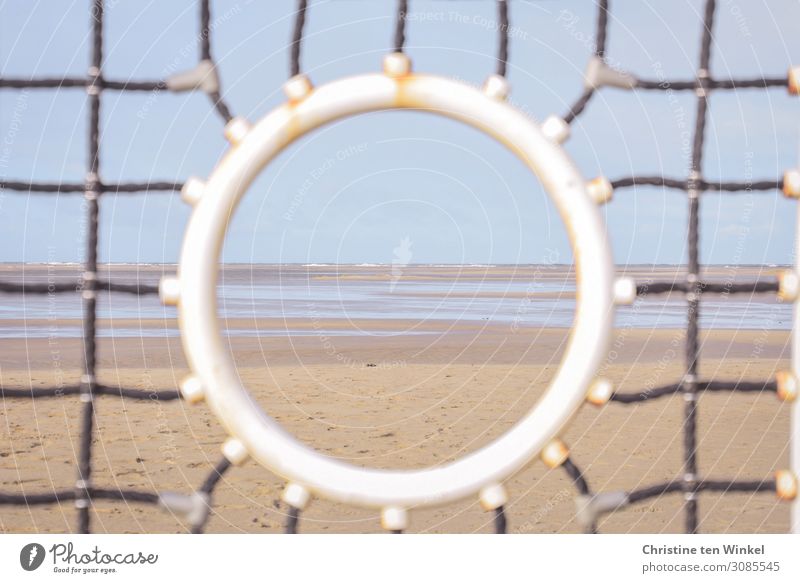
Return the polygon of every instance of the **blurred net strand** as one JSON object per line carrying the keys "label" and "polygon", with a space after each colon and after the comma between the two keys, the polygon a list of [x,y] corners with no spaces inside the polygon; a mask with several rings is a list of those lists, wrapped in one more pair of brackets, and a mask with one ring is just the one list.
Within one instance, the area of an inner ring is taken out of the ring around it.
{"label": "blurred net strand", "polygon": [[[696,388],[698,392],[742,392],[777,393],[779,384],[775,381],[758,382],[754,381],[702,381],[697,383]],[[651,388],[637,393],[623,393],[615,392],[610,396],[610,400],[625,404],[638,403],[682,392],[684,388],[683,382]]]}
{"label": "blurred net strand", "polygon": [[34,494],[0,492],[0,505],[42,505],[73,501],[77,512],[77,533],[91,533],[90,510],[95,500],[112,500],[160,505],[167,511],[183,516],[193,532],[202,532],[209,518],[211,494],[231,464],[224,458],[214,467],[200,488],[191,495],[165,491],[157,493],[134,490],[97,488],[92,483],[92,443],[94,435],[95,397],[103,395],[158,402],[181,400],[180,390],[148,390],[106,385],[97,382],[97,292],[103,291],[141,295],[159,293],[156,285],[106,281],[98,278],[99,199],[103,193],[128,193],[181,190],[183,184],[163,181],[104,184],[100,179],[100,130],[101,98],[103,90],[138,91],[169,89],[175,91],[202,90],[208,94],[216,110],[226,121],[231,118],[230,111],[220,95],[216,69],[211,56],[211,25],[209,0],[200,0],[200,26],[201,60],[196,68],[162,81],[119,82],[106,80],[102,75],[103,49],[104,0],[92,0],[90,12],[92,43],[87,77],[82,79],[36,79],[28,80],[0,78],[0,89],[83,87],[86,91],[89,106],[87,174],[84,183],[33,183],[17,181],[0,182],[0,192],[84,193],[87,223],[86,256],[81,279],[77,282],[31,283],[0,282],[0,293],[29,294],[82,293],[82,341],[83,347],[82,374],[79,384],[50,387],[16,387],[0,386],[0,398],[55,398],[80,395],[81,411],[77,480],[74,488]]}
{"label": "blurred net strand", "polygon": [[[44,194],[83,194],[85,190],[85,183],[49,183],[14,181],[0,181],[0,190],[7,190],[32,194],[36,192]],[[102,194],[128,194],[144,192],[171,191],[180,191],[183,187],[183,183],[162,181],[138,182],[108,183],[97,182],[98,192]]]}
{"label": "blurred net strand", "polygon": [[498,16],[498,27],[499,39],[497,55],[497,63],[496,74],[502,77],[506,77],[509,54],[509,28],[508,5],[507,0],[497,0]]}
{"label": "blurred net strand", "polygon": [[637,284],[636,291],[637,295],[643,297],[674,292],[693,292],[696,286],[703,293],[730,294],[749,294],[773,292],[780,292],[782,283],[776,278],[768,279],[737,283],[729,282],[722,283],[698,281],[696,285],[685,281],[666,281]]}
{"label": "blurred net strand", "polygon": [[[44,78],[34,78],[28,79],[9,77],[0,77],[0,88],[11,89],[63,89],[76,88],[85,89],[92,84],[84,77]],[[100,79],[96,85],[105,90],[134,91],[155,91],[168,89],[166,81],[161,80],[157,81],[135,80],[124,81],[105,79]]]}
{"label": "blurred net strand", "polygon": [[764,180],[752,182],[717,181],[698,180],[693,183],[689,180],[685,180],[658,176],[636,176],[617,179],[610,182],[613,188],[621,188],[641,186],[662,186],[668,188],[688,191],[691,187],[704,191],[727,192],[745,192],[777,190],[784,189],[784,179],[772,180]]}
{"label": "blurred net strand", "polygon": [[292,37],[290,55],[290,77],[298,76],[301,72],[301,54],[303,39],[303,32],[305,24],[307,5],[307,0],[298,0],[296,9],[295,20]]}
{"label": "blurred net strand", "polygon": [[[10,282],[0,281],[0,293],[28,294],[49,295],[59,293],[69,293],[82,292],[85,288],[85,282],[83,278],[72,283],[68,282],[36,283],[22,282]],[[95,291],[104,291],[137,295],[158,295],[158,286],[153,284],[115,282],[98,279],[95,285]]]}
{"label": "blurred net strand", "polygon": [[408,0],[398,0],[395,21],[395,31],[393,47],[394,52],[400,53],[404,52],[406,37],[406,18],[408,10]]}
{"label": "blurred net strand", "polygon": [[[787,177],[776,181],[738,182],[708,181],[701,175],[709,92],[713,89],[728,89],[786,87],[793,93],[799,92],[791,73],[785,78],[715,80],[709,74],[715,0],[705,0],[702,37],[697,73],[695,81],[647,81],[637,79],[628,73],[611,69],[605,61],[609,8],[609,0],[599,0],[598,5],[597,44],[586,74],[586,86],[584,92],[570,109],[564,120],[568,124],[574,121],[585,109],[591,98],[600,87],[607,86],[626,89],[694,90],[696,94],[696,121],[693,136],[690,177],[686,179],[647,176],[623,178],[610,182],[613,188],[649,185],[679,189],[687,192],[689,203],[688,232],[688,268],[685,280],[641,283],[636,286],[636,297],[675,292],[687,293],[687,328],[684,377],[680,382],[635,393],[612,392],[606,399],[622,404],[636,404],[679,393],[684,396],[683,449],[683,467],[680,479],[628,492],[592,493],[585,481],[579,481],[580,473],[569,458],[563,464],[578,489],[577,518],[587,532],[596,532],[596,522],[602,515],[644,500],[671,493],[684,493],[685,532],[698,532],[698,494],[703,491],[726,492],[774,492],[783,497],[778,475],[788,475],[796,498],[797,476],[785,471],[776,473],[776,478],[757,481],[733,480],[707,480],[699,476],[697,454],[697,410],[699,393],[708,391],[776,393],[784,400],[793,400],[795,389],[784,395],[779,381],[700,381],[699,376],[699,310],[702,293],[743,294],[777,292],[784,293],[782,279],[741,283],[713,283],[701,281],[699,251],[699,199],[704,191],[731,192],[782,189],[787,196],[797,197],[796,188]],[[795,300],[796,290],[786,294],[788,300]],[[790,287],[797,281],[794,273]]]}
{"label": "blurred net strand", "polygon": [[[111,395],[126,398],[144,400],[165,401],[174,400],[182,398],[179,390],[148,390],[96,384],[94,390],[94,395]],[[82,385],[66,385],[59,387],[0,387],[0,398],[20,398],[60,397],[81,394]]]}

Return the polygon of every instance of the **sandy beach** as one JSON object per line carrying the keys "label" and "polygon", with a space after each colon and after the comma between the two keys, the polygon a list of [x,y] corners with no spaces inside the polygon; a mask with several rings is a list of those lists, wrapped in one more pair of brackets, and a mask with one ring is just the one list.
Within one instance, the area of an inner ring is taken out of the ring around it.
{"label": "sandy beach", "polygon": [[[323,315],[310,318],[229,318],[226,326],[254,332],[228,338],[241,376],[261,405],[293,434],[320,451],[355,464],[386,468],[412,468],[444,463],[476,449],[502,434],[534,404],[556,370],[568,333],[567,327],[511,326],[508,321],[386,318],[328,318]],[[181,402],[145,402],[103,396],[97,400],[94,484],[105,487],[187,492],[198,487],[216,461],[226,434],[206,406]],[[679,395],[637,405],[584,406],[563,437],[594,490],[632,489],[672,479],[681,471],[683,398]],[[788,463],[789,407],[771,394],[724,394],[704,394],[700,400],[699,463],[703,476],[761,480]],[[0,408],[0,491],[32,494],[74,485],[79,405],[77,397],[33,400],[5,399]],[[677,328],[618,327],[603,372],[621,391],[636,391],[677,381],[683,368],[683,331]],[[208,532],[282,532],[286,508],[279,502],[283,481],[252,462],[228,471],[216,491]],[[99,339],[99,382],[138,388],[172,389],[187,372],[179,337],[172,336],[112,337]],[[701,369],[703,379],[766,380],[788,365],[789,335],[786,329],[704,330]],[[510,532],[579,532],[573,514],[575,490],[563,469],[549,470],[536,460],[506,483],[511,496],[508,512]],[[0,380],[4,387],[73,384],[80,377],[80,338],[46,337],[0,338]],[[789,507],[770,494],[702,494],[700,504],[702,532],[786,532]],[[93,529],[98,532],[186,532],[180,518],[150,506],[99,501],[93,511]],[[607,516],[599,525],[602,532],[679,532],[683,530],[682,496],[670,494]],[[491,519],[473,499],[412,513],[412,532],[491,532]],[[302,532],[381,532],[376,512],[314,500],[301,521]],[[64,532],[76,527],[72,503],[54,507],[0,507],[0,532]],[[100,328],[175,329],[174,319],[152,318],[101,318]],[[79,318],[5,319],[5,327],[80,327]],[[261,337],[258,330],[278,328],[306,333]]]}

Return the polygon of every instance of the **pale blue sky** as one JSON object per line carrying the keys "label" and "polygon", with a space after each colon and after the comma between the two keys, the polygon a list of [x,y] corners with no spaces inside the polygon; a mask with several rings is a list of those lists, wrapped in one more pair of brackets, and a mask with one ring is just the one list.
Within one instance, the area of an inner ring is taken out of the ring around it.
{"label": "pale blue sky", "polygon": [[[570,260],[562,225],[537,182],[512,155],[486,137],[450,121],[405,111],[357,117],[324,129],[294,145],[264,173],[238,210],[224,255],[228,261],[391,262],[394,248],[408,236],[412,263],[533,263]],[[103,104],[102,177],[107,181],[154,179],[182,180],[191,175],[206,176],[226,149],[220,120],[202,94],[105,93]],[[694,96],[683,91],[672,102],[664,92],[633,92],[605,89],[591,103],[565,146],[588,179],[601,172],[612,179],[636,173],[685,177],[687,132],[693,126]],[[591,51],[596,7],[590,0],[511,1],[512,38],[509,72],[513,102],[537,118],[564,111],[581,92],[581,75]],[[7,179],[82,181],[85,166],[87,101],[81,89],[59,91],[0,91],[0,176]],[[213,42],[226,97],[235,114],[257,119],[281,101],[280,87],[286,76],[293,1],[213,1],[215,27]],[[774,178],[797,164],[800,102],[780,89],[713,94],[705,168],[708,179]],[[192,0],[111,1],[107,13],[105,75],[110,78],[154,79],[196,63],[197,7]],[[608,61],[646,77],[690,78],[697,63],[702,0],[612,0]],[[6,76],[84,75],[88,60],[88,0],[0,1],[0,68]],[[412,0],[407,49],[417,69],[480,83],[493,70],[497,39],[494,2]],[[800,4],[795,0],[719,0],[712,65],[715,77],[784,75],[791,62],[800,63]],[[705,195],[702,205],[702,261],[718,263],[783,263],[791,261],[795,204],[770,191],[751,195]],[[377,70],[392,38],[394,1],[311,1],[303,63],[316,84],[345,75]],[[642,188],[620,190],[604,211],[617,263],[672,263],[685,261],[686,197],[677,191]],[[81,197],[2,193],[0,200],[0,261],[76,261],[82,258],[83,217]],[[103,199],[100,260],[119,262],[174,262],[189,211],[176,195],[161,193]]]}

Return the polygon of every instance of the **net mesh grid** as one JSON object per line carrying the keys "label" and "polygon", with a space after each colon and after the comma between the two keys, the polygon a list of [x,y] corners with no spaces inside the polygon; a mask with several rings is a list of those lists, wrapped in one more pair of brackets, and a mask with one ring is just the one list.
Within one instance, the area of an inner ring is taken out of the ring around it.
{"label": "net mesh grid", "polygon": [[[77,512],[77,533],[91,533],[91,507],[95,501],[120,501],[158,505],[184,515],[192,533],[203,533],[210,515],[212,493],[232,463],[223,456],[196,491],[188,494],[102,488],[92,484],[92,441],[95,419],[95,398],[102,396],[154,401],[174,401],[183,398],[179,390],[145,390],[97,383],[97,292],[156,295],[159,287],[141,283],[104,280],[98,278],[98,235],[100,199],[103,195],[180,191],[184,183],[164,181],[106,183],[100,179],[100,117],[103,92],[202,91],[208,95],[212,106],[226,124],[234,116],[223,98],[212,53],[210,0],[199,0],[199,63],[195,69],[184,74],[181,80],[113,80],[103,76],[104,0],[92,0],[90,66],[86,77],[11,78],[0,75],[0,89],[53,89],[84,88],[89,103],[88,152],[84,183],[1,181],[0,192],[83,194],[86,204],[87,235],[82,277],[77,283],[35,283],[0,281],[0,294],[39,294],[80,293],[82,300],[83,371],[78,383],[52,387],[0,386],[0,397],[22,399],[79,396],[81,412],[76,486],[43,493],[0,493],[0,505],[45,505],[73,501]],[[700,475],[697,459],[697,422],[699,394],[713,391],[779,393],[778,382],[706,380],[699,378],[699,312],[703,293],[746,294],[780,292],[778,278],[736,283],[705,282],[700,279],[699,234],[699,207],[702,192],[728,193],[779,190],[784,188],[784,179],[752,181],[707,181],[702,174],[709,92],[713,90],[791,88],[789,76],[739,79],[716,79],[709,72],[716,0],[705,0],[700,51],[695,80],[646,80],[624,73],[624,88],[617,83],[597,81],[589,85],[562,118],[571,125],[585,110],[594,95],[606,85],[633,90],[692,91],[697,95],[689,177],[629,176],[609,181],[613,189],[658,186],[686,192],[688,200],[688,267],[685,280],[649,281],[635,286],[638,297],[677,292],[686,294],[687,309],[684,376],[678,382],[638,392],[613,392],[608,401],[624,405],[635,405],[670,395],[683,394],[683,473],[669,481],[629,491],[593,493],[584,474],[570,455],[560,464],[579,494],[578,513],[586,532],[597,532],[597,520],[606,513],[667,494],[678,493],[684,496],[685,533],[698,532],[698,495],[702,492],[777,492],[775,477],[751,480],[712,479]],[[498,15],[498,41],[496,74],[505,77],[509,57],[509,0],[496,0]],[[290,49],[289,77],[301,74],[301,55],[308,0],[298,0]],[[608,39],[609,0],[598,0],[594,55],[603,70],[612,71],[605,62]],[[393,50],[404,52],[408,0],[398,0]],[[285,532],[298,532],[300,510],[289,507],[286,515]],[[507,533],[507,513],[502,506],[494,512],[495,532]]]}

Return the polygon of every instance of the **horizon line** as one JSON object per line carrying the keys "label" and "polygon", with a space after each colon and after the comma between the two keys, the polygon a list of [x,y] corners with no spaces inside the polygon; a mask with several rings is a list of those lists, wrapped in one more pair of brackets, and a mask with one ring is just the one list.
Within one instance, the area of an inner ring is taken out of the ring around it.
{"label": "horizon line", "polygon": [[[400,265],[396,263],[360,262],[297,262],[293,261],[285,262],[246,262],[232,261],[230,262],[219,262],[223,265],[242,266],[277,266],[281,265],[311,267],[343,266],[358,267],[390,267]],[[548,265],[560,267],[568,267],[574,265],[573,263],[461,263],[436,262],[407,262],[401,266],[440,267],[511,267],[515,266]],[[700,267],[791,267],[792,263],[742,263],[738,264],[726,263],[703,263]],[[83,266],[83,262],[33,261],[28,262],[20,261],[0,261],[0,265],[8,266],[15,265],[34,265]],[[178,266],[179,262],[98,262],[98,266]],[[618,267],[650,266],[657,267],[686,267],[688,263],[614,263]]]}

